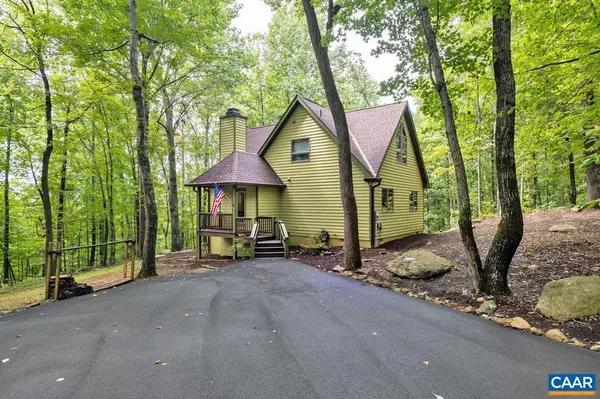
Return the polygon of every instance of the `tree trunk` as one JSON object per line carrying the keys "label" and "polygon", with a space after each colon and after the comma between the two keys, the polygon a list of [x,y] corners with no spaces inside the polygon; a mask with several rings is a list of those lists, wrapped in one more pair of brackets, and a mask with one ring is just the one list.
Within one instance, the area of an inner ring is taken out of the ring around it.
{"label": "tree trunk", "polygon": [[179,215],[178,190],[177,183],[176,157],[175,137],[175,130],[173,112],[173,98],[165,93],[164,98],[166,105],[165,115],[166,123],[164,126],[166,131],[168,147],[169,179],[168,178],[169,196],[169,212],[171,224],[171,252],[181,251],[182,247],[180,230]]}
{"label": "tree trunk", "polygon": [[138,41],[136,0],[129,0],[130,37],[129,44],[130,67],[133,86],[132,94],[136,109],[138,141],[137,146],[139,172],[143,199],[145,210],[145,231],[143,243],[143,252],[141,269],[137,277],[143,278],[157,275],[155,258],[158,221],[158,217],[150,164],[149,160],[147,114],[146,104],[143,89],[143,83],[140,75],[138,63]]}
{"label": "tree trunk", "polygon": [[498,180],[500,207],[502,211],[500,222],[486,259],[484,270],[484,291],[494,295],[509,294],[508,277],[509,266],[523,236],[523,220],[519,195],[514,152],[515,120],[516,107],[515,96],[515,83],[511,57],[511,9],[510,0],[502,0],[495,3],[493,7],[493,50],[494,58],[493,62],[497,101],[496,108],[496,165]]}
{"label": "tree trunk", "polygon": [[[329,58],[327,45],[323,45],[320,29],[315,11],[310,0],[303,0],[303,4],[312,45],[316,58],[327,100],[334,122],[338,143],[338,160],[341,196],[344,214],[344,236],[345,266],[346,270],[354,270],[361,267],[361,259],[358,226],[358,217],[356,201],[353,188],[351,151],[349,134],[346,117],[343,105],[338,93],[332,72]],[[333,26],[333,19],[335,11],[333,0],[329,0],[328,19],[327,26],[328,38]]]}
{"label": "tree trunk", "polygon": [[[46,134],[46,147],[43,153],[42,162],[41,185],[41,189],[40,193],[44,212],[45,236],[45,246],[47,252],[53,249],[53,219],[50,194],[49,179],[49,166],[54,144],[53,141],[53,127],[52,104],[52,100],[49,80],[46,74],[45,64],[41,48],[38,48],[37,53],[38,69],[43,82],[45,98],[45,112]],[[51,266],[50,274],[54,273],[53,267]]]}
{"label": "tree trunk", "polygon": [[9,97],[9,117],[10,125],[8,129],[6,140],[6,156],[4,174],[4,222],[3,245],[3,279],[4,283],[8,283],[10,279],[10,271],[11,267],[10,260],[10,202],[9,198],[10,192],[10,178],[9,180],[10,173],[11,155],[12,133],[12,128],[14,121],[14,111],[11,99]]}
{"label": "tree trunk", "polygon": [[570,202],[573,207],[577,204],[577,191],[575,171],[574,156],[572,152],[570,152],[568,157],[569,163],[569,167],[570,189]]}
{"label": "tree trunk", "polygon": [[443,69],[436,40],[436,34],[432,25],[428,7],[424,0],[419,0],[416,5],[425,37],[429,58],[430,67],[433,71],[432,82],[439,96],[443,110],[447,137],[454,165],[457,183],[458,193],[459,217],[458,223],[463,244],[469,256],[469,268],[473,289],[477,292],[481,291],[481,285],[482,267],[481,260],[473,232],[472,223],[472,218],[467,176],[457,134],[452,104],[448,92]]}
{"label": "tree trunk", "polygon": [[[64,242],[64,215],[65,201],[66,183],[68,156],[68,147],[67,142],[71,121],[67,119],[63,131],[63,151],[62,156],[63,156],[61,168],[57,215],[57,242]],[[70,110],[67,106],[66,114],[69,115]]]}
{"label": "tree trunk", "polygon": [[[586,176],[587,184],[586,201],[592,201],[600,198],[600,163],[591,161],[586,166]],[[600,157],[600,149],[598,146],[596,138],[592,137],[592,133],[588,133],[584,140],[585,155],[586,157],[590,156]]]}

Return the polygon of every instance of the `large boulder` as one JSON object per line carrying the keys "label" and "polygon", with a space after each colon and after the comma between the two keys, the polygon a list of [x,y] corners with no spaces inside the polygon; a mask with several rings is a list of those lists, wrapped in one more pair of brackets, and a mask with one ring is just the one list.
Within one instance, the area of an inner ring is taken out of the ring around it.
{"label": "large boulder", "polygon": [[436,276],[444,273],[452,269],[453,265],[449,260],[438,256],[428,251],[422,250],[412,250],[397,256],[388,263],[386,269],[392,273],[403,278],[420,279],[424,279]]}
{"label": "large boulder", "polygon": [[536,306],[536,311],[546,316],[559,321],[565,321],[593,315],[600,313],[600,276],[583,276],[579,277],[572,277],[549,282],[545,286]]}

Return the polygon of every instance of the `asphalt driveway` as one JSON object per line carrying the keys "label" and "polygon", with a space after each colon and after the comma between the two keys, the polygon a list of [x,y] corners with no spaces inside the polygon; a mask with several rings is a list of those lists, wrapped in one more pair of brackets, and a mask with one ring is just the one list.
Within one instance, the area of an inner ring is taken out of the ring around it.
{"label": "asphalt driveway", "polygon": [[445,399],[547,398],[547,373],[586,372],[600,374],[600,354],[502,327],[495,323],[322,271],[291,261],[277,259],[248,261],[206,273],[142,281],[101,293],[63,301],[5,316],[0,321],[0,360],[9,358],[8,363],[0,363],[0,398],[274,398],[395,398],[435,398],[437,394]]}

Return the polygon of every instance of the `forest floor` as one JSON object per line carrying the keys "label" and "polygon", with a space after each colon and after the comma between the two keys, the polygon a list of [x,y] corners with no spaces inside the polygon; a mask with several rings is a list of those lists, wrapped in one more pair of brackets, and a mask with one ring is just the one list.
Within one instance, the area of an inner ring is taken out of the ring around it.
{"label": "forest floor", "polygon": [[[230,258],[212,257],[196,260],[195,251],[187,251],[157,255],[157,271],[160,277],[190,273],[197,269],[207,266],[210,268],[221,267],[233,262]],[[13,285],[4,286],[0,288],[0,311],[12,311],[43,302],[45,278],[40,277],[26,280]],[[122,280],[123,265],[107,267],[100,267],[75,274],[75,280],[79,283],[83,283],[93,286],[101,286]],[[135,275],[139,270],[140,262],[136,261]]]}
{"label": "forest floor", "polygon": [[[544,330],[559,328],[568,336],[590,344],[600,341],[600,315],[593,316],[566,322],[556,322],[535,312],[535,306],[545,284],[550,281],[575,276],[600,275],[600,210],[586,210],[579,212],[561,209],[535,212],[524,215],[524,237],[509,269],[509,282],[513,295],[494,299],[499,307],[493,316],[502,317],[523,317],[532,326]],[[422,234],[387,243],[380,248],[362,250],[363,267],[372,269],[369,274],[380,281],[390,283],[392,287],[405,288],[416,294],[427,292],[428,297],[448,299],[463,306],[480,307],[476,296],[470,292],[470,280],[466,266],[468,261],[458,230],[454,229],[442,233]],[[455,266],[451,271],[439,277],[423,280],[403,279],[388,272],[385,267],[391,259],[403,252],[415,249],[425,249],[454,262]],[[343,256],[339,247],[315,254],[297,248],[291,252],[294,259],[314,266],[322,270],[331,270],[337,265],[343,265]],[[486,255],[500,219],[495,217],[474,224],[476,237],[482,258]],[[578,230],[566,233],[549,232],[549,227],[560,222],[575,226]]]}

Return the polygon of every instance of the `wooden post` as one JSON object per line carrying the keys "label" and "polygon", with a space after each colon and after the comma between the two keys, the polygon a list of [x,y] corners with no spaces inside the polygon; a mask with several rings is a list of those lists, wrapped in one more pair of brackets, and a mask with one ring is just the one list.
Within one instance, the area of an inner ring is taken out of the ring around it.
{"label": "wooden post", "polygon": [[[236,244],[237,236],[237,210],[238,206],[237,201],[237,185],[233,185],[232,188],[232,197],[233,195],[232,202],[232,211],[233,227],[232,225],[233,233],[233,241],[234,247]],[[236,247],[233,254],[233,259],[236,260],[237,256],[237,247]]]}
{"label": "wooden post", "polygon": [[255,217],[258,217],[259,215],[259,188],[258,184],[255,188]]}
{"label": "wooden post", "polygon": [[123,277],[124,279],[127,278],[127,274],[128,256],[129,242],[127,237],[126,239],[127,241],[125,242],[124,249],[124,255],[123,260],[124,258],[123,273]]}
{"label": "wooden post", "polygon": [[53,246],[49,245],[51,246],[46,245],[45,258],[45,273],[46,283],[45,298],[46,300],[50,299],[50,284],[51,264],[51,256],[49,252]]}
{"label": "wooden post", "polygon": [[196,219],[196,236],[198,240],[197,256],[199,260],[202,256],[202,237],[200,234],[200,223],[202,219],[202,187],[198,187],[197,192],[196,211],[197,214]]}
{"label": "wooden post", "polygon": [[61,256],[62,246],[62,242],[58,242],[58,251],[55,256],[55,279],[54,296],[54,300],[58,300],[59,289],[60,275]]}
{"label": "wooden post", "polygon": [[133,281],[134,277],[135,259],[136,259],[135,252],[135,242],[131,242],[127,244],[132,246],[132,250],[131,252],[132,256],[130,268],[131,274],[131,278]]}

